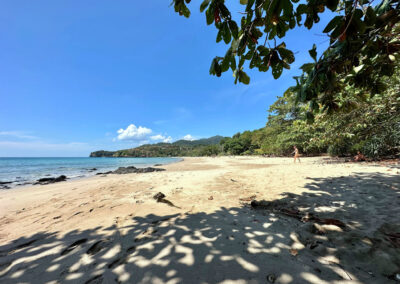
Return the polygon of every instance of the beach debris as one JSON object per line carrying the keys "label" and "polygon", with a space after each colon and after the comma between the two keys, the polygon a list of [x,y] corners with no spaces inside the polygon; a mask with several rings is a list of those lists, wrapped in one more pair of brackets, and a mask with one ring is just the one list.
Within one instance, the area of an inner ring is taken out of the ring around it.
{"label": "beach debris", "polygon": [[270,275],[266,275],[268,276],[266,277],[268,282],[271,283],[275,283],[276,279],[277,279],[275,275],[276,274],[268,274]]}
{"label": "beach debris", "polygon": [[298,254],[298,250],[294,249],[290,249],[289,251],[292,256],[297,256]]}
{"label": "beach debris", "polygon": [[130,167],[120,167],[116,170],[110,173],[116,174],[120,174],[139,173],[145,173],[154,172],[165,171],[165,169],[159,168],[148,167],[146,168],[137,168],[133,166],[128,166]]}
{"label": "beach debris", "polygon": [[283,202],[279,200],[273,201],[269,201],[261,200],[263,201],[251,200],[251,207],[255,209],[264,209],[279,213],[295,218],[304,223],[308,222],[312,222],[324,225],[333,225],[343,229],[347,226],[341,221],[336,219],[328,218],[318,218],[315,214],[308,212],[304,213],[297,209],[298,208],[288,207],[287,203]]}
{"label": "beach debris", "polygon": [[60,216],[57,216],[53,217],[54,220],[59,219],[62,217]]}
{"label": "beach debris", "polygon": [[229,179],[233,182],[237,182],[237,181],[233,179]]}
{"label": "beach debris", "polygon": [[37,185],[35,184],[40,184],[42,185],[54,183],[59,182],[66,181],[67,177],[64,175],[60,175],[59,177],[53,178],[44,178],[38,179],[36,183],[33,184]]}
{"label": "beach debris", "polygon": [[162,192],[158,192],[158,193],[153,196],[153,197],[157,202],[164,203],[172,207],[178,208],[181,209],[180,207],[176,206],[170,201],[164,198],[167,197]]}
{"label": "beach debris", "polygon": [[253,195],[249,197],[239,198],[240,201],[247,202],[251,201],[256,199],[256,195]]}
{"label": "beach debris", "polygon": [[211,196],[207,199],[209,200],[213,200],[213,196]]}

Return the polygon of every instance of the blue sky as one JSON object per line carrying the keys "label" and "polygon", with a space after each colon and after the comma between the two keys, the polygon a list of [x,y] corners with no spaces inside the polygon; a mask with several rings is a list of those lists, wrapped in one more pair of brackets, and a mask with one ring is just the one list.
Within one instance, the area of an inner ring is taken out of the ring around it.
{"label": "blue sky", "polygon": [[[192,16],[188,19],[177,15],[169,5],[169,0],[136,1],[126,0],[115,1],[95,0],[79,1],[57,0],[18,1],[2,1],[0,12],[0,156],[87,156],[92,151],[102,149],[113,150],[133,147],[145,142],[172,141],[183,138],[198,138],[219,135],[230,136],[240,131],[256,129],[265,126],[268,107],[294,82],[292,76],[299,74],[298,66],[310,60],[307,52],[314,42],[325,48],[328,43],[321,31],[329,19],[324,17],[319,25],[309,31],[301,27],[291,31],[284,40],[289,48],[295,52],[296,60],[291,70],[285,70],[280,79],[274,80],[270,72],[266,73],[249,72],[252,81],[249,86],[233,84],[232,72],[227,72],[220,78],[209,75],[209,69],[212,58],[217,55],[224,55],[227,47],[224,43],[215,44],[216,28],[205,24],[205,15],[199,13],[199,1],[193,1],[190,5]],[[242,7],[238,4],[230,4],[232,12],[236,18]]]}

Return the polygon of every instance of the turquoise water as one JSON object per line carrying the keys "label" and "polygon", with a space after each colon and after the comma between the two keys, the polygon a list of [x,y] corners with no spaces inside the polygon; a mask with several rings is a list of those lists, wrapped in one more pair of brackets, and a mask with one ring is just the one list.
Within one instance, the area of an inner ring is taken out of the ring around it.
{"label": "turquoise water", "polygon": [[[179,158],[89,158],[84,157],[80,158],[0,158],[0,182],[13,182],[5,186],[12,187],[33,182],[40,178],[47,177],[56,177],[61,175],[65,175],[69,178],[76,178],[94,175],[99,172],[104,172],[114,170],[120,167],[132,166],[139,167],[145,167],[152,166],[156,164],[166,164],[179,161]],[[95,171],[90,169],[96,168]]]}

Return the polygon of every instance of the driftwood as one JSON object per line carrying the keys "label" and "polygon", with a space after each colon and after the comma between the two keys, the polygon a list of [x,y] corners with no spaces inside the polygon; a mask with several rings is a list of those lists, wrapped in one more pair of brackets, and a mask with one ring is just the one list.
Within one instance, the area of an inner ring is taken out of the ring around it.
{"label": "driftwood", "polygon": [[251,207],[255,209],[264,209],[279,213],[297,219],[302,222],[312,222],[325,225],[334,225],[343,229],[347,226],[341,221],[336,219],[328,218],[320,218],[314,214],[306,212],[306,213],[300,211],[296,208],[291,207],[287,207],[287,204],[277,201],[269,201],[261,200],[263,201],[252,200],[251,203]]}

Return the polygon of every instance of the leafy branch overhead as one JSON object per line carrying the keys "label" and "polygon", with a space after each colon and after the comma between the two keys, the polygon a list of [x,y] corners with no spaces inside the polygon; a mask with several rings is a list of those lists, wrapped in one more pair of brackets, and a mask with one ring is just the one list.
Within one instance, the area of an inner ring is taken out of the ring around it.
{"label": "leafy branch overhead", "polygon": [[[312,113],[321,109],[331,111],[337,109],[338,105],[335,101],[335,96],[350,85],[374,93],[382,92],[385,86],[381,80],[382,76],[392,76],[396,62],[398,62],[400,49],[399,25],[400,13],[400,0],[382,0],[379,4],[364,0],[308,0],[300,4],[298,0],[240,0],[243,10],[240,25],[233,19],[225,0],[204,0],[200,6],[200,11],[205,12],[207,25],[214,24],[218,31],[216,38],[217,42],[224,41],[229,47],[224,57],[218,56],[213,59],[210,69],[210,74],[218,76],[231,69],[235,78],[235,83],[240,82],[249,85],[250,79],[244,68],[256,68],[262,72],[271,71],[275,80],[280,77],[284,69],[289,69],[295,58],[293,53],[282,40],[285,36],[288,30],[303,26],[309,29],[320,21],[320,16],[327,8],[335,14],[323,31],[330,40],[330,46],[318,57],[315,44],[309,52],[313,62],[305,64],[301,67],[303,72],[301,76],[295,77],[297,85],[291,88],[297,95],[297,101],[310,103],[310,120]],[[176,12],[187,17],[191,16],[187,5],[191,0],[174,0],[173,4]]]}

